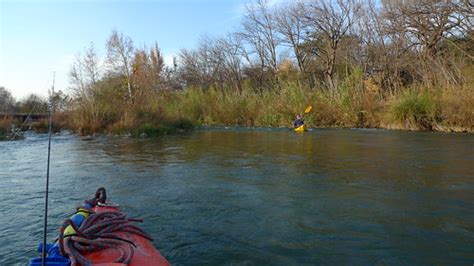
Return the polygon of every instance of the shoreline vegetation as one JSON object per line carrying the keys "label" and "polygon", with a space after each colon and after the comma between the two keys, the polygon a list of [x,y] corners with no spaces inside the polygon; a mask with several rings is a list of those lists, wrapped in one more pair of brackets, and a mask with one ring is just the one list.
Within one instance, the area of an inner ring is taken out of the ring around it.
{"label": "shoreline vegetation", "polygon": [[[58,112],[53,115],[53,131],[57,132],[62,128],[66,128],[82,135],[90,135],[100,133],[109,134],[153,137],[192,130],[195,126],[236,126],[259,127],[290,127],[294,113],[301,113],[309,103],[314,109],[303,117],[309,128],[375,128],[401,130],[455,132],[474,132],[474,118],[472,114],[474,107],[474,93],[472,89],[457,88],[457,95],[453,95],[451,90],[447,89],[436,90],[420,88],[412,88],[387,99],[381,98],[378,94],[366,91],[362,81],[358,87],[351,83],[351,87],[360,88],[343,94],[334,95],[322,90],[311,90],[289,85],[280,89],[279,93],[269,91],[261,93],[250,90],[237,93],[233,92],[223,92],[212,88],[205,91],[195,88],[177,92],[160,92],[143,98],[146,104],[112,103],[94,109],[87,107],[69,112]],[[10,118],[0,119],[0,138],[8,140],[10,125],[20,123]],[[31,129],[39,133],[45,133],[48,127],[46,119],[35,122]],[[89,112],[96,109],[96,113]]]}
{"label": "shoreline vegetation", "polygon": [[[182,51],[174,57],[171,66],[166,65],[157,43],[149,47],[135,47],[131,38],[116,30],[112,31],[105,45],[105,54],[100,56],[93,43],[78,54],[70,72],[70,87],[67,94],[60,92],[54,95],[55,109],[54,123],[60,128],[68,128],[83,135],[98,133],[129,134],[136,136],[156,136],[190,130],[195,126],[232,126],[289,127],[296,113],[302,113],[306,106],[313,105],[313,110],[303,118],[309,127],[382,128],[391,129],[455,132],[474,132],[474,15],[469,1],[384,1],[378,6],[371,0],[321,1],[306,1],[276,4],[263,0],[257,0],[247,5],[240,26],[236,31],[221,37],[202,37],[195,49]],[[34,107],[43,112],[47,110],[47,102],[33,95],[24,101],[16,103],[7,90],[0,88],[0,97],[6,113],[21,109],[26,113]],[[0,121],[0,136],[9,126],[6,118]]]}

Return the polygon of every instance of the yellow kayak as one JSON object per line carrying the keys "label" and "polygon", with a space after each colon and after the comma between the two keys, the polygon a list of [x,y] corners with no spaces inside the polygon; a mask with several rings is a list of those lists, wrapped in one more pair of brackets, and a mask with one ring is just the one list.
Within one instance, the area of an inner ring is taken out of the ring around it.
{"label": "yellow kayak", "polygon": [[300,126],[295,128],[294,129],[295,132],[304,132],[306,129],[304,124]]}

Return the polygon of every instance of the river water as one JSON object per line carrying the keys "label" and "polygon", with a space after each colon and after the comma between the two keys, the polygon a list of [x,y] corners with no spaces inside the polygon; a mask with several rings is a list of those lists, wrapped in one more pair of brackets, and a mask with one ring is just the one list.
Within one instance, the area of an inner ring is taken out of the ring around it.
{"label": "river water", "polygon": [[[106,186],[108,196],[120,205],[130,216],[144,218],[143,228],[155,238],[154,244],[171,263],[177,265],[212,264],[276,265],[313,264],[369,264],[398,265],[429,264],[472,265],[474,261],[474,135],[370,130],[319,130],[298,134],[285,130],[222,128],[154,139],[126,139],[119,137],[101,137],[91,141],[83,141],[75,135],[64,133],[53,136],[50,192],[49,241],[55,240],[61,222],[73,213],[76,205],[92,195],[97,187]],[[0,143],[0,265],[24,264],[38,253],[34,250],[41,240],[47,145],[47,135],[28,134],[26,140]]]}

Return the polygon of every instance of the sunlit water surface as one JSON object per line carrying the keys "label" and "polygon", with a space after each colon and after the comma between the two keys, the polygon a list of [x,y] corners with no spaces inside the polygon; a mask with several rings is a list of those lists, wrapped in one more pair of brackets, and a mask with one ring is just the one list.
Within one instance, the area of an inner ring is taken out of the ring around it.
{"label": "sunlit water surface", "polygon": [[[445,264],[473,265],[474,261],[474,136],[462,134],[422,133],[374,130],[319,130],[298,134],[286,130],[250,129],[227,129],[199,130],[189,134],[152,139],[124,139],[120,137],[101,137],[91,141],[82,141],[79,137],[66,133],[53,136],[51,166],[49,240],[54,240],[61,222],[73,213],[75,206],[101,186],[107,187],[109,197],[119,204],[131,216],[144,218],[143,228],[155,238],[154,244],[169,261],[175,265],[204,264],[288,265],[301,264],[378,264],[382,265]],[[0,142],[0,265],[23,264],[36,255],[36,245],[41,243],[47,146],[47,135],[29,134],[24,141]]]}

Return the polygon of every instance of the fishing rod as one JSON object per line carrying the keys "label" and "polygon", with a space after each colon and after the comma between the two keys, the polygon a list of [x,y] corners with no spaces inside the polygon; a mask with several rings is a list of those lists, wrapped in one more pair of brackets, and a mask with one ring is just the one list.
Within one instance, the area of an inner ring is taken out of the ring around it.
{"label": "fishing rod", "polygon": [[54,97],[55,74],[53,71],[53,80],[49,108],[49,114],[48,139],[48,143],[47,166],[46,181],[45,196],[45,200],[44,223],[43,240],[42,253],[42,265],[45,266],[46,264],[46,256],[47,234],[47,228],[48,206],[49,185],[50,165],[51,144],[52,130],[52,116]]}

